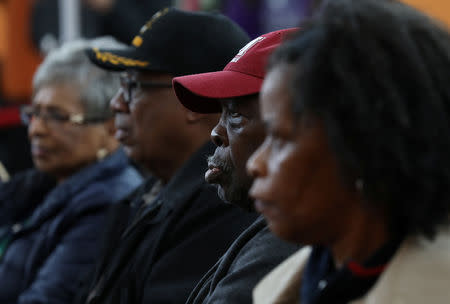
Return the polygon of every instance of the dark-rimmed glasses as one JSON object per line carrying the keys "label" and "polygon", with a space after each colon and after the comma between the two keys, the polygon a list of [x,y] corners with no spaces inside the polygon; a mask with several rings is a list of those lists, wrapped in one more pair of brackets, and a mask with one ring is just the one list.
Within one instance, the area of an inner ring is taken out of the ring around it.
{"label": "dark-rimmed glasses", "polygon": [[132,100],[134,91],[137,91],[143,88],[145,89],[158,88],[172,88],[172,83],[162,82],[150,82],[140,81],[133,79],[129,78],[128,76],[122,75],[120,77],[120,85],[122,89],[125,103],[130,104]]}
{"label": "dark-rimmed glasses", "polygon": [[51,108],[44,111],[38,108],[31,105],[21,106],[20,113],[22,124],[29,125],[33,118],[39,118],[46,122],[57,124],[62,124],[68,122],[78,125],[83,125],[103,122],[106,118],[101,118],[87,117],[83,114],[79,113],[75,114],[71,114],[63,113],[62,111],[55,108]]}

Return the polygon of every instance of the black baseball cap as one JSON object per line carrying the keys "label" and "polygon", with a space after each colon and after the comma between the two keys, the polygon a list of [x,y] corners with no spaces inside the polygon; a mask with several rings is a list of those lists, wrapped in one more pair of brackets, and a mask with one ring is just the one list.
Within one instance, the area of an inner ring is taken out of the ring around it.
{"label": "black baseball cap", "polygon": [[86,51],[91,61],[102,68],[115,71],[122,71],[128,69],[147,71],[164,72],[176,76],[221,70],[234,56],[237,51],[250,40],[247,34],[235,23],[227,17],[218,13],[195,12],[185,11],[174,8],[166,8],[157,12],[149,21],[144,24],[128,48],[111,50],[94,48]]}

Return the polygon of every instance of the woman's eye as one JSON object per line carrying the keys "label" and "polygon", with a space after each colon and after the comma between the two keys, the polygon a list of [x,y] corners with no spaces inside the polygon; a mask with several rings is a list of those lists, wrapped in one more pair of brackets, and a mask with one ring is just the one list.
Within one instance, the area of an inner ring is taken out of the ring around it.
{"label": "woman's eye", "polygon": [[56,111],[49,111],[48,114],[53,120],[62,121],[63,121],[67,120],[68,116],[67,114],[64,114],[60,112]]}

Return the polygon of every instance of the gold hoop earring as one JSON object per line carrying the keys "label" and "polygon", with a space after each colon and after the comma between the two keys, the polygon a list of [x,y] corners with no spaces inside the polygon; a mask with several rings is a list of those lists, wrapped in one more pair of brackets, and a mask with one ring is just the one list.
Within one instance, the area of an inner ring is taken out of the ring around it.
{"label": "gold hoop earring", "polygon": [[98,150],[96,154],[97,158],[97,160],[101,160],[105,158],[108,154],[108,150],[106,148],[102,148]]}

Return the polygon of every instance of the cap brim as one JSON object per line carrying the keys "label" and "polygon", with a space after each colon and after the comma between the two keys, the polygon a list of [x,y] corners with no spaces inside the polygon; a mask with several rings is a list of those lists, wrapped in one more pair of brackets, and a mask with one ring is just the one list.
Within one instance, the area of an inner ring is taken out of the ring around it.
{"label": "cap brim", "polygon": [[150,62],[138,56],[134,47],[128,47],[130,48],[122,49],[118,50],[118,49],[113,50],[93,48],[86,51],[87,55],[92,62],[98,66],[104,69],[116,71],[122,71],[128,69],[150,69]]}
{"label": "cap brim", "polygon": [[262,85],[263,79],[253,76],[229,70],[223,71],[206,73],[177,77],[173,79],[173,87],[178,98],[184,106],[192,111],[202,113],[216,113],[221,111],[220,103],[219,99],[225,99],[255,94],[259,92]]}

